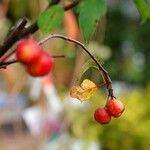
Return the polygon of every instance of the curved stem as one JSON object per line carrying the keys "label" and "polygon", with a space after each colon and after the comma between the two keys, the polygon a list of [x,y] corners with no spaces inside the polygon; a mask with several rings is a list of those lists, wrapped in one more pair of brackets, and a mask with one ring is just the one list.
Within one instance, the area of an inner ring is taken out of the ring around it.
{"label": "curved stem", "polygon": [[112,86],[112,82],[108,74],[108,73],[103,67],[96,59],[89,51],[85,46],[85,45],[78,41],[74,39],[69,38],[66,36],[58,34],[51,34],[49,35],[45,38],[38,42],[40,43],[37,44],[41,45],[46,42],[50,39],[54,38],[58,38],[74,43],[78,45],[91,57],[98,67],[100,72],[102,72],[102,74],[101,74],[105,82],[106,86],[107,90],[108,88],[109,97],[110,95],[113,99],[114,96]]}
{"label": "curved stem", "polygon": [[97,60],[95,58],[82,43],[74,39],[69,38],[63,35],[57,34],[50,34],[50,35],[40,41],[38,44],[41,45],[50,39],[54,38],[58,38],[62,39],[75,43],[84,49],[85,52],[86,50],[86,52],[93,60],[97,65],[101,71],[107,74],[107,71],[103,68],[101,64],[99,64]]}

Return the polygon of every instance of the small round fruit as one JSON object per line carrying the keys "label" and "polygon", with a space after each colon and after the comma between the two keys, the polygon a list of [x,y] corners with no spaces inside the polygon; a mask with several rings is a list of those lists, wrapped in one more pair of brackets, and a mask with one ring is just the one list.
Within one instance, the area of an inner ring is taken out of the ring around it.
{"label": "small round fruit", "polygon": [[43,51],[40,57],[36,63],[29,65],[27,65],[27,71],[30,75],[35,77],[47,75],[52,69],[53,67],[53,60],[52,56],[50,56],[47,52]]}
{"label": "small round fruit", "polygon": [[19,61],[26,64],[32,64],[36,62],[39,58],[42,52],[42,48],[39,46],[37,42],[33,41],[33,40],[30,36],[30,38],[19,41],[21,42],[17,45],[16,50],[16,56]]}
{"label": "small round fruit", "polygon": [[101,124],[108,124],[111,120],[111,116],[107,111],[105,108],[97,108],[95,111],[94,116],[95,120]]}
{"label": "small round fruit", "polygon": [[118,117],[122,114],[124,110],[124,106],[122,102],[118,100],[117,101],[114,97],[113,99],[109,99],[106,104],[106,106],[105,106],[107,110],[112,116],[117,118]]}

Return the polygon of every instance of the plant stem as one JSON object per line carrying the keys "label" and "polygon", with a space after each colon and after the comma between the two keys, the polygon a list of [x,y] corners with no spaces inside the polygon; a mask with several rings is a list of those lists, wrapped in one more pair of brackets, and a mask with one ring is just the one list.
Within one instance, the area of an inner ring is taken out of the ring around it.
{"label": "plant stem", "polygon": [[65,55],[54,55],[51,57],[56,58],[65,58]]}
{"label": "plant stem", "polygon": [[7,54],[2,56],[0,59],[0,63],[2,63],[6,61],[11,55],[15,53],[16,50],[14,48],[14,50]]}
{"label": "plant stem", "polygon": [[[6,62],[4,61],[0,62],[0,69],[4,68],[2,69],[4,69],[9,65],[16,63],[20,63],[20,61],[16,59],[11,59],[13,60],[10,60]],[[64,55],[52,55],[53,58],[64,58],[66,56]],[[14,52],[13,50],[12,52]],[[8,57],[4,57],[6,58]],[[6,60],[7,59],[5,59],[5,60]]]}
{"label": "plant stem", "polygon": [[26,18],[23,18],[22,20],[14,29],[5,40],[3,44],[3,45],[0,46],[0,57],[15,43],[18,39],[18,34],[20,34],[20,33],[26,24],[27,22]]}
{"label": "plant stem", "polygon": [[39,42],[38,44],[41,45],[46,42],[50,39],[54,38],[58,38],[74,43],[78,45],[91,57],[98,67],[100,72],[102,72],[102,74],[101,74],[104,80],[107,90],[108,88],[109,97],[110,95],[113,99],[114,96],[112,86],[112,82],[108,74],[108,73],[104,68],[96,59],[89,51],[85,46],[85,45],[78,41],[74,39],[72,39],[66,36],[58,34],[51,34],[49,35],[40,41]]}
{"label": "plant stem", "polygon": [[15,63],[19,63],[19,61],[15,59],[11,60],[7,62],[0,63],[0,69],[3,69],[1,68],[6,69],[7,66]]}

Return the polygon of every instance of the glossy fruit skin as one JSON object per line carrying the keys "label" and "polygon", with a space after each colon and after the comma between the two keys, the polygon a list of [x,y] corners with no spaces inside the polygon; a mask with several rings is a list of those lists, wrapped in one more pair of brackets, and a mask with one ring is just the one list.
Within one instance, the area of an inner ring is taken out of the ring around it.
{"label": "glossy fruit skin", "polygon": [[47,52],[43,51],[41,54],[41,55],[37,62],[33,64],[29,65],[27,65],[27,71],[30,75],[34,77],[38,77],[46,75],[50,72],[52,71],[53,65],[53,60],[52,56],[50,56]]}
{"label": "glossy fruit skin", "polygon": [[96,109],[94,115],[95,120],[101,124],[108,124],[111,120],[111,116],[107,111],[105,108],[100,108],[100,107]]}
{"label": "glossy fruit skin", "polygon": [[118,117],[122,114],[125,108],[124,107],[123,103],[120,101],[114,98],[112,99],[107,100],[106,106],[105,107],[107,110],[112,116],[117,118]]}
{"label": "glossy fruit skin", "polygon": [[19,61],[25,64],[32,64],[34,63],[39,59],[42,52],[42,50],[40,46],[39,46],[37,42],[33,41],[33,40],[30,36],[30,38],[22,40],[20,42],[16,47],[16,56]]}

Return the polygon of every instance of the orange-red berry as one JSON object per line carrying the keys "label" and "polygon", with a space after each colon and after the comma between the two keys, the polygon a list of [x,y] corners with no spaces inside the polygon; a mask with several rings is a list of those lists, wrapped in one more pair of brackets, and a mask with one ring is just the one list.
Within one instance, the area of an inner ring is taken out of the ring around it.
{"label": "orange-red berry", "polygon": [[32,64],[36,62],[40,57],[42,50],[42,48],[37,44],[39,43],[35,42],[30,36],[30,38],[21,40],[18,44],[16,48],[16,56],[19,61],[25,64]]}
{"label": "orange-red berry", "polygon": [[53,66],[53,60],[52,56],[50,56],[47,52],[43,51],[41,54],[41,55],[37,62],[33,64],[29,65],[27,65],[27,72],[32,76],[36,76],[34,77],[38,76],[42,76],[46,75],[52,70]]}
{"label": "orange-red berry", "polygon": [[107,110],[112,116],[117,118],[118,117],[122,114],[124,110],[124,106],[122,102],[114,98],[112,99],[108,99],[105,107],[106,107]]}

